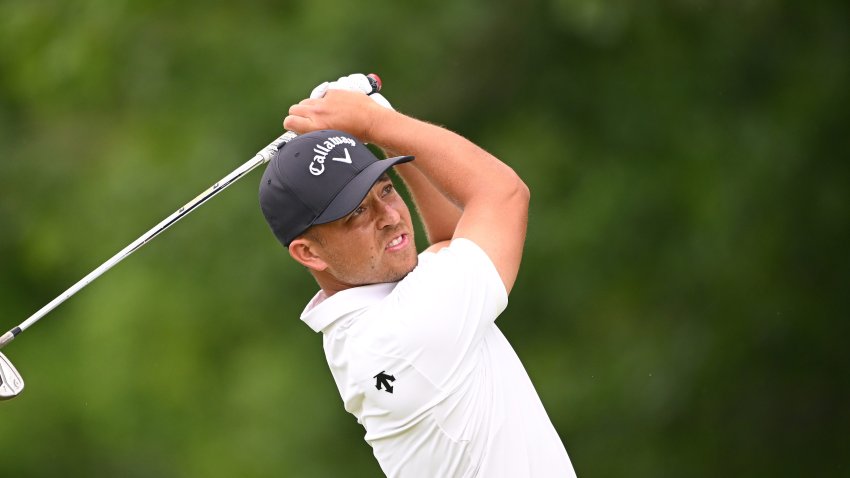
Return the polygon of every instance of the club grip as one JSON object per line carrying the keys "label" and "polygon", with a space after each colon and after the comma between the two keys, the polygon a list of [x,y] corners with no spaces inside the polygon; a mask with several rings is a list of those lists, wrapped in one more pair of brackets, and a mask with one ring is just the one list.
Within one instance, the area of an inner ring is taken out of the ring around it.
{"label": "club grip", "polygon": [[368,94],[378,93],[382,87],[382,81],[378,75],[374,73],[371,73],[366,75],[372,87],[372,91]]}

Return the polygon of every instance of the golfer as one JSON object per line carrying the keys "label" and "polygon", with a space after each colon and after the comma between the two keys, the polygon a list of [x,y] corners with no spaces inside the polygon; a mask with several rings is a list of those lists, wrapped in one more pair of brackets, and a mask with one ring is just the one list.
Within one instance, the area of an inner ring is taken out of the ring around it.
{"label": "golfer", "polygon": [[[357,74],[318,86],[310,97],[291,107],[283,126],[301,135],[283,146],[264,172],[259,193],[262,211],[274,234],[293,258],[312,274],[320,289],[306,307],[300,319],[322,335],[326,358],[346,410],[356,417],[384,473],[391,477],[575,477],[566,451],[516,353],[494,323],[506,306],[521,262],[527,222],[529,189],[512,169],[476,145],[453,132],[396,112],[380,94],[367,95],[372,89],[366,76]],[[417,255],[410,211],[386,172],[393,167],[408,187],[431,246]],[[380,146],[391,159],[378,160],[363,143]]]}

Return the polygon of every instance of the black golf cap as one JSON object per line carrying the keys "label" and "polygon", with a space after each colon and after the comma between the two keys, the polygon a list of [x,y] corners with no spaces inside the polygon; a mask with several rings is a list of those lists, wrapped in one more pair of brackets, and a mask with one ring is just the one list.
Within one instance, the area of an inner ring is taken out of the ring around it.
{"label": "black golf cap", "polygon": [[259,191],[260,205],[265,218],[278,240],[286,247],[297,237],[314,225],[332,222],[345,216],[357,208],[373,185],[388,169],[397,164],[414,160],[413,156],[401,156],[380,161],[364,144],[348,133],[335,130],[323,130],[301,135],[282,145],[267,166],[262,178]]}

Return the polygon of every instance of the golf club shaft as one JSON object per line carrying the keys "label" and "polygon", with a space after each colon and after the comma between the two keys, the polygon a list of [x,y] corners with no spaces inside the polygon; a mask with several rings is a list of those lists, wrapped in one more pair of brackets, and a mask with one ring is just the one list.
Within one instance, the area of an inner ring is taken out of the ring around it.
{"label": "golf club shaft", "polygon": [[[18,335],[66,300],[78,292],[114,266],[198,207],[241,178],[257,167],[270,161],[276,153],[280,145],[286,143],[297,136],[292,132],[286,132],[258,152],[254,157],[226,176],[137,239],[36,312],[23,322],[0,337],[0,350]],[[381,90],[382,82],[376,74],[368,74],[367,77],[372,89],[368,94],[376,93]]]}
{"label": "golf club shaft", "polygon": [[252,158],[186,204],[123,249],[32,315],[23,322],[0,337],[0,349],[12,341],[15,337],[35,323],[59,305],[85,287],[107,271],[204,203],[257,167],[270,161],[280,145],[289,141],[297,135],[292,132],[286,132],[261,150]]}

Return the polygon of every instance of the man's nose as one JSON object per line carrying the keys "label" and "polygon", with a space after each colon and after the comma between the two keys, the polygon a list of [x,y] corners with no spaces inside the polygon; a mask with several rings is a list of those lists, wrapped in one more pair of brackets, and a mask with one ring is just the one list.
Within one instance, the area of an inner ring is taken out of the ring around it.
{"label": "man's nose", "polygon": [[400,222],[401,216],[394,206],[388,203],[381,201],[380,204],[380,216],[378,222],[378,228],[381,229],[388,226],[394,226]]}

